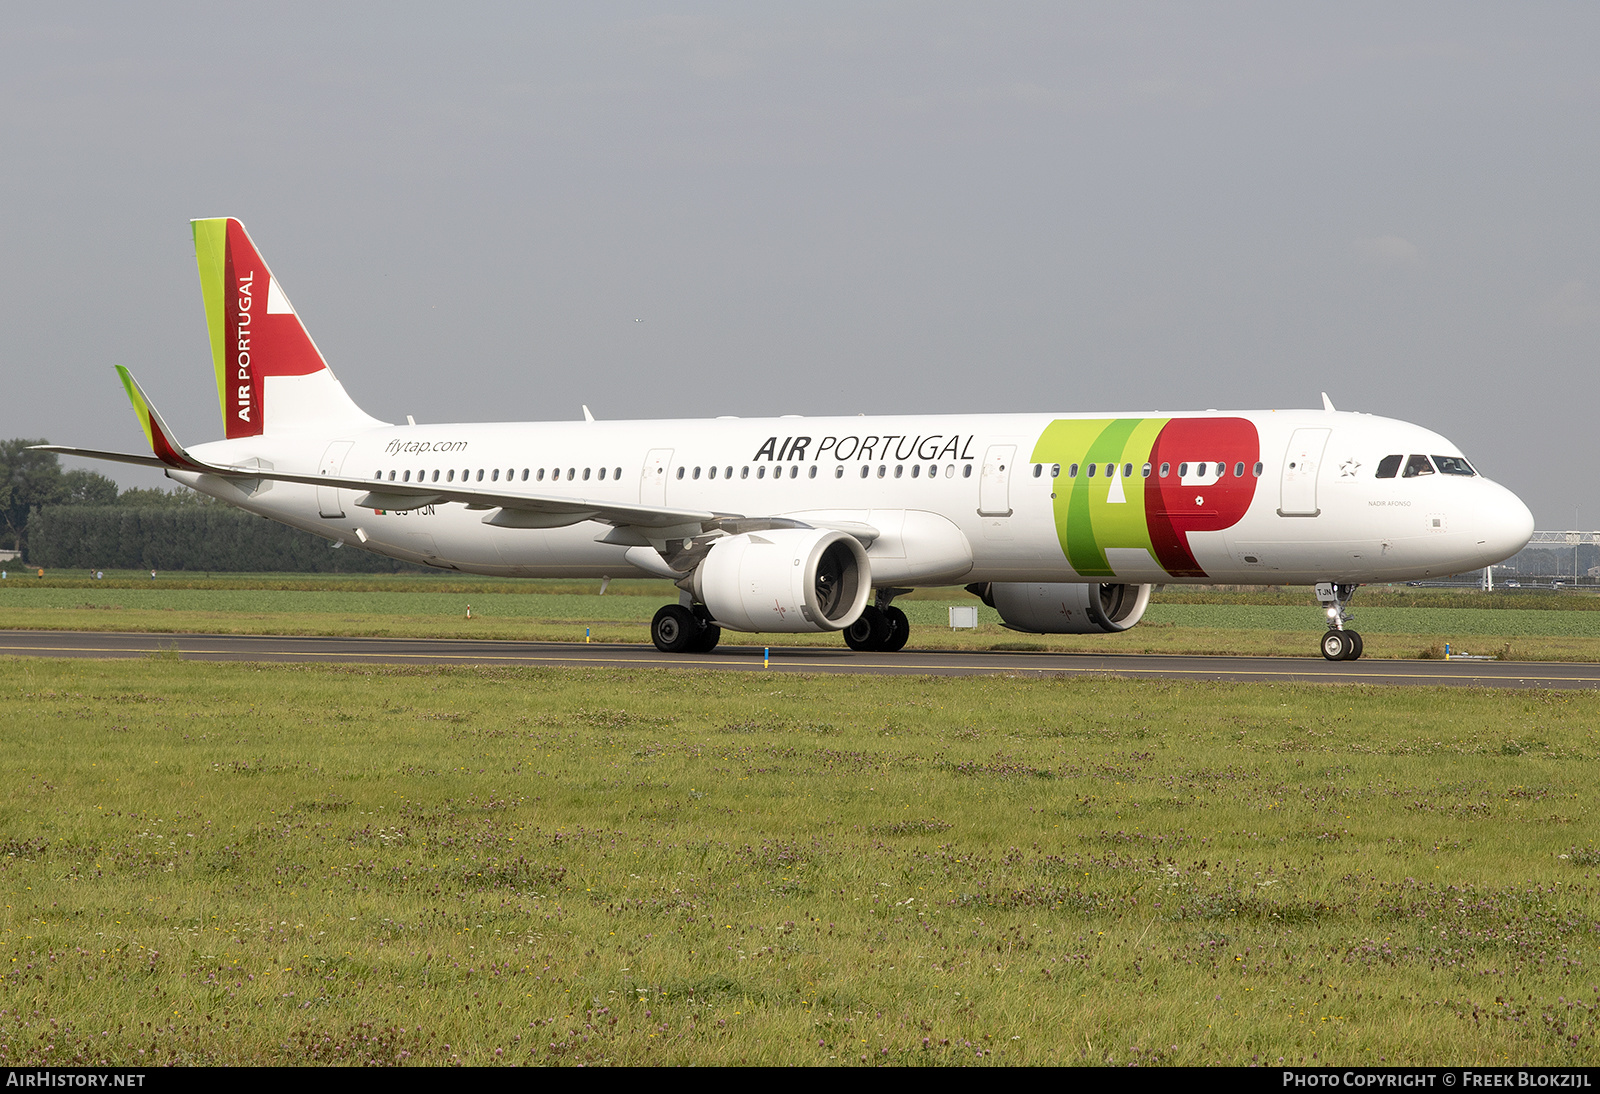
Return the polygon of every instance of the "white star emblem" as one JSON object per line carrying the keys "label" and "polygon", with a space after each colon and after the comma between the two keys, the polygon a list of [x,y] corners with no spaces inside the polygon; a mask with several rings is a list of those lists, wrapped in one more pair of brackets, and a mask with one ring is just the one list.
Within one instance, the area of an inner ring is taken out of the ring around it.
{"label": "white star emblem", "polygon": [[1357,472],[1361,465],[1356,459],[1350,457],[1341,463],[1340,468],[1341,477],[1355,477]]}

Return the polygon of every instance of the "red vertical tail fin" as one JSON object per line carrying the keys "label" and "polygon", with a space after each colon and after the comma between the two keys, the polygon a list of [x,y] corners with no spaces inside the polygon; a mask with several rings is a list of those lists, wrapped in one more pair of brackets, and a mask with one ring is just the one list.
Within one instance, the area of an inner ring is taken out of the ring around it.
{"label": "red vertical tail fin", "polygon": [[340,385],[241,223],[229,217],[192,221],[192,225],[225,432],[228,439],[284,432],[344,430],[382,424],[359,410]]}

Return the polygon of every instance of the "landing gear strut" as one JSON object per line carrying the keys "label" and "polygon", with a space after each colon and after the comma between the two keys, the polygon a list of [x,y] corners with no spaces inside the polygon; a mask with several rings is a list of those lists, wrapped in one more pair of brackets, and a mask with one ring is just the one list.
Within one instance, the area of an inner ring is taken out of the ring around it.
{"label": "landing gear strut", "polygon": [[859,618],[843,632],[845,642],[850,649],[862,652],[897,652],[905,646],[909,637],[909,620],[903,611],[890,605],[894,597],[909,590],[893,588],[878,589],[876,603],[865,608]]}
{"label": "landing gear strut", "polygon": [[1359,659],[1363,650],[1363,642],[1359,633],[1346,627],[1349,618],[1347,606],[1356,589],[1356,585],[1323,582],[1316,585],[1316,594],[1327,615],[1328,630],[1322,638],[1320,644],[1321,653],[1328,661],[1354,660]]}
{"label": "landing gear strut", "polygon": [[666,605],[657,611],[651,625],[651,638],[657,649],[666,653],[709,653],[720,641],[721,628],[709,619],[702,606]]}

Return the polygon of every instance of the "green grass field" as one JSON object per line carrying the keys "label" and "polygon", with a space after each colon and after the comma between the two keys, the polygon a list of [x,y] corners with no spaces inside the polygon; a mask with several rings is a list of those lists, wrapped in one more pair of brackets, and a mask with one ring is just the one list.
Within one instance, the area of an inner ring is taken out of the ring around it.
{"label": "green grass field", "polygon": [[[512,581],[445,575],[226,575],[113,573],[101,582],[79,574],[0,581],[0,625],[8,628],[269,634],[480,638],[543,641],[647,642],[647,624],[658,606],[676,599],[676,589],[662,581],[618,581],[601,597],[595,581]],[[994,610],[981,606],[977,631],[950,631],[948,607],[979,602],[960,589],[928,589],[897,601],[913,621],[912,647],[1260,655],[1314,656],[1322,618],[1308,590],[1224,592],[1173,588],[1157,593],[1143,623],[1121,635],[1035,636],[1007,631]],[[1486,596],[1471,592],[1379,587],[1358,593],[1353,624],[1366,636],[1366,656],[1380,658],[1439,657],[1448,643],[1455,651],[1522,660],[1600,660],[1600,598],[1583,594],[1509,593]],[[840,645],[839,635],[747,636],[725,631],[724,642],[768,645]]]}
{"label": "green grass field", "polygon": [[393,669],[199,664],[161,658],[138,662],[0,660],[5,781],[0,798],[0,1064],[663,1063],[1595,1064],[1598,848],[1593,833],[1600,697],[1587,693],[1200,684],[1111,680],[921,679],[637,671]]}

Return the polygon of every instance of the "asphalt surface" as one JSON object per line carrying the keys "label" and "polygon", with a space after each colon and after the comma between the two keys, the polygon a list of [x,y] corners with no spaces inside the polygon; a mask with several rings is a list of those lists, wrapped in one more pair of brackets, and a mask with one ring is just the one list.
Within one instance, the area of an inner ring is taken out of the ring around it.
{"label": "asphalt surface", "polygon": [[1600,664],[1461,660],[1441,661],[1368,660],[1335,663],[1316,658],[1231,657],[907,650],[892,654],[860,654],[842,647],[771,647],[768,658],[761,647],[726,646],[706,655],[665,655],[650,646],[379,638],[257,636],[46,631],[0,631],[0,657],[135,658],[163,655],[201,661],[658,668],[893,675],[1100,675],[1251,682],[1303,682],[1438,686],[1600,688]]}

